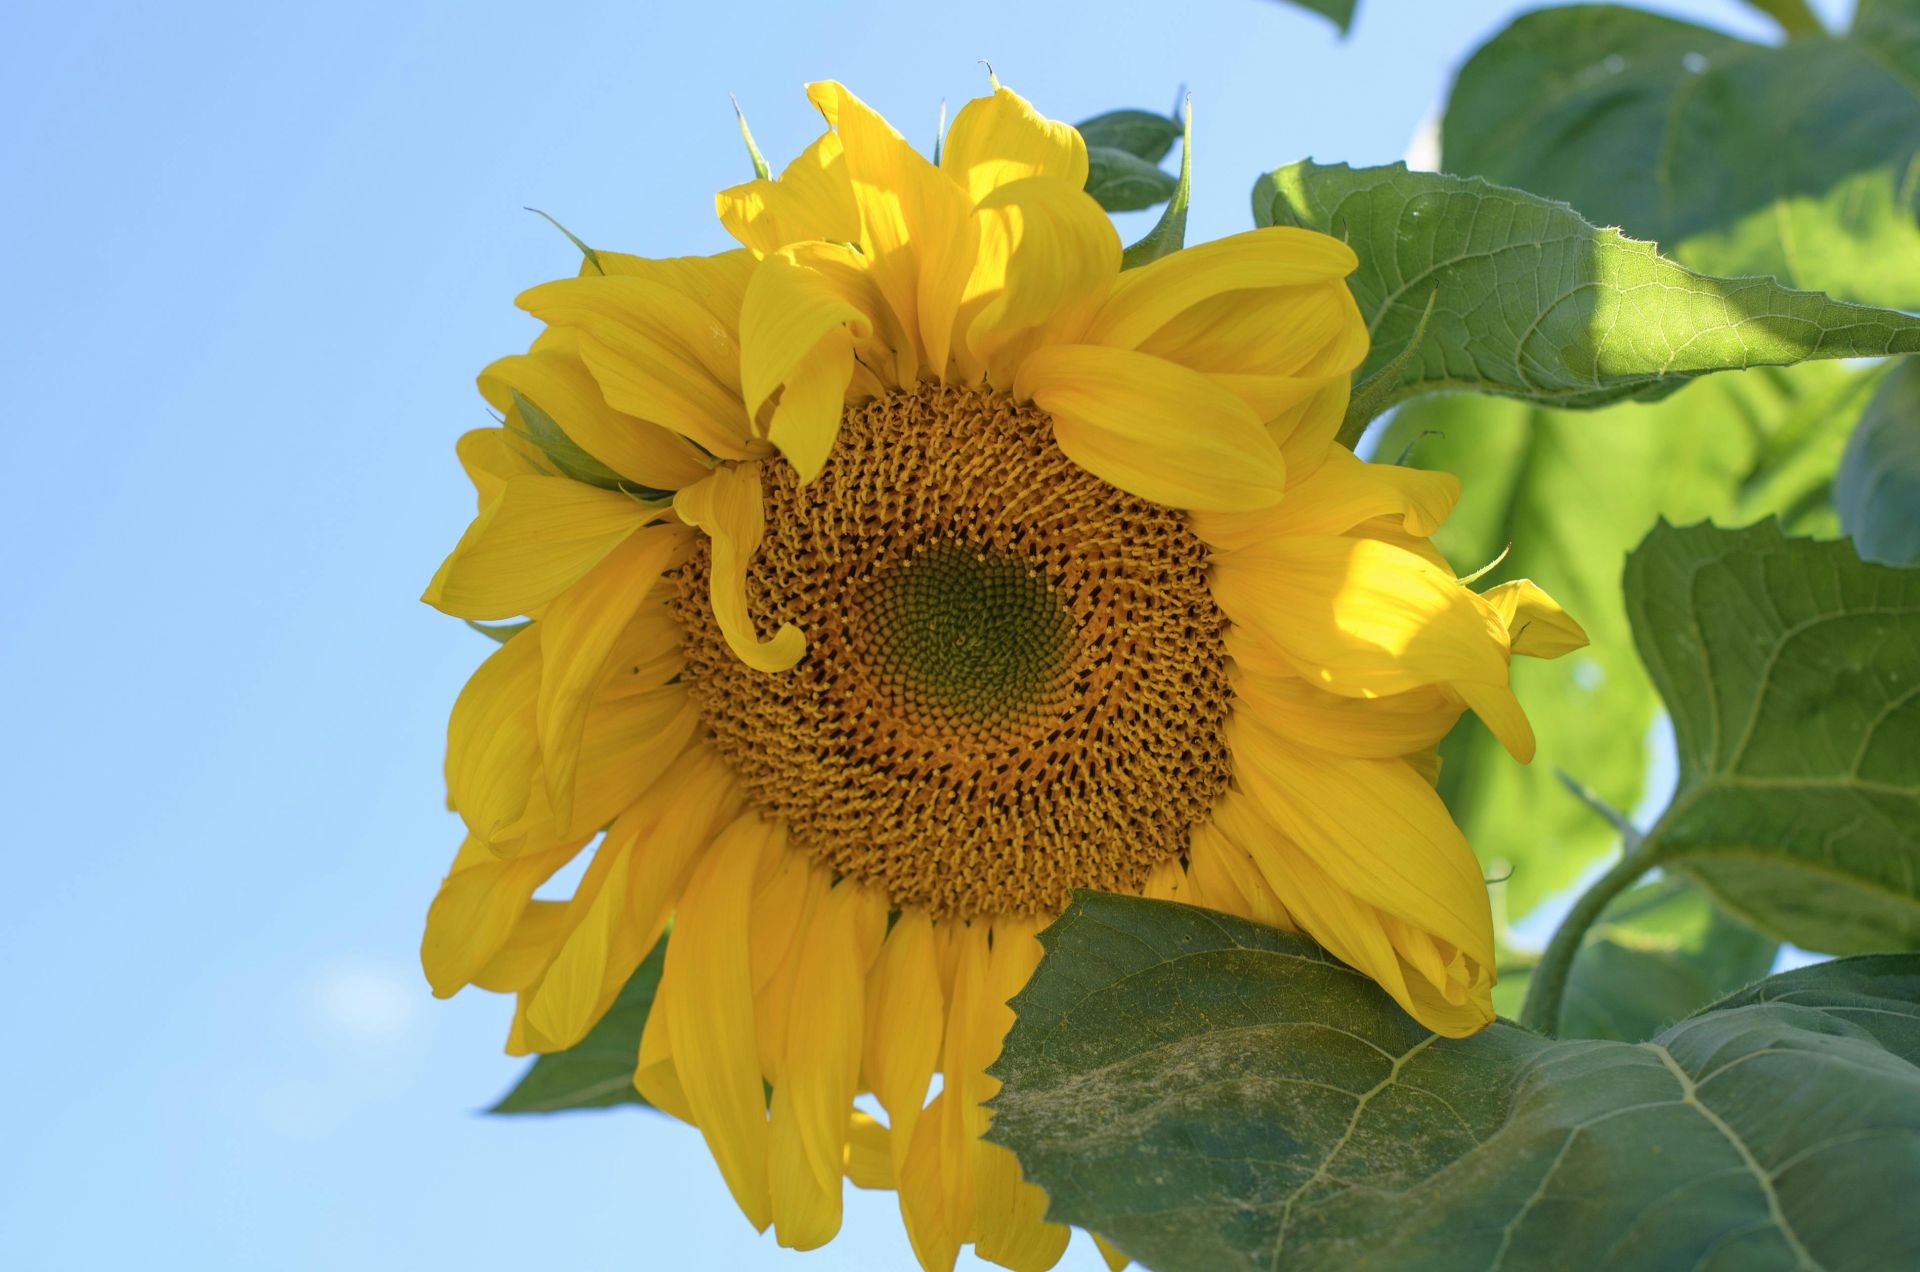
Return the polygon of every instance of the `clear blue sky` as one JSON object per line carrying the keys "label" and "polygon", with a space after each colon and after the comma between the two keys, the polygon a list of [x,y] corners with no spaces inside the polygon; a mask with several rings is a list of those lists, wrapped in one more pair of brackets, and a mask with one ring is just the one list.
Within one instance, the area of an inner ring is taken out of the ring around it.
{"label": "clear blue sky", "polygon": [[[1198,136],[1193,239],[1244,229],[1254,174],[1303,156],[1370,164],[1399,158],[1460,57],[1522,6],[1499,0],[1372,0],[1345,44],[1319,19],[1269,0],[924,4],[38,4],[20,0],[0,15],[5,329],[13,483],[0,508],[6,582],[4,775],[11,902],[0,935],[7,999],[0,1140],[0,1264],[10,1268],[679,1268],[890,1269],[909,1265],[890,1194],[849,1194],[848,1231],[827,1253],[794,1257],[739,1219],[694,1132],[639,1110],[523,1121],[477,1117],[522,1065],[500,1054],[508,1004],[474,992],[436,1003],[415,964],[420,915],[459,838],[439,778],[445,712],[487,643],[413,599],[472,511],[452,440],[485,420],[473,373],[533,335],[514,293],[576,266],[572,248],[521,205],[545,207],[594,244],[656,256],[723,249],[710,194],[749,175],[726,95],[737,92],[769,157],[780,164],[818,129],[801,83],[836,76],[929,143],[938,105],[983,92],[982,58],[1050,115],[1072,120],[1117,106],[1169,107],[1181,83],[1193,90]],[[1732,0],[1667,5],[1754,33],[1766,28]],[[1099,1266],[1083,1239],[1064,1266]]]}

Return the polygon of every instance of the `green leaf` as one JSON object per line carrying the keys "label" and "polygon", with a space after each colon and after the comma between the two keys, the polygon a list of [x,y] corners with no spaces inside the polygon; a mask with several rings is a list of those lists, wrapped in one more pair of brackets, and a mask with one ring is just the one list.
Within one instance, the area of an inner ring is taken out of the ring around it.
{"label": "green leaf", "polygon": [[1254,212],[1257,223],[1307,225],[1351,243],[1361,264],[1348,280],[1373,337],[1372,351],[1355,376],[1358,383],[1402,352],[1436,291],[1433,319],[1391,402],[1446,388],[1506,395],[1563,407],[1588,408],[1627,398],[1659,398],[1701,374],[1729,369],[1920,350],[1920,318],[1785,289],[1767,279],[1714,279],[1661,258],[1652,246],[1591,226],[1565,205],[1472,178],[1410,172],[1402,165],[1360,170],[1302,162],[1263,176],[1255,187]]}
{"label": "green leaf", "polygon": [[[1724,914],[1702,890],[1676,875],[1644,883],[1617,898],[1588,932],[1568,979],[1557,1036],[1640,1042],[1695,1011],[1766,976],[1776,959],[1779,943]],[[1503,974],[1499,986],[1503,1005],[1519,1003],[1530,973]]]}
{"label": "green leaf", "polygon": [[1674,721],[1680,777],[1673,802],[1645,838],[1648,864],[1682,869],[1752,924],[1804,948],[1838,953],[1920,948],[1920,571],[1863,563],[1847,541],[1788,540],[1771,521],[1740,531],[1659,525],[1627,562],[1625,600],[1641,655]]}
{"label": "green leaf", "polygon": [[1191,106],[1188,102],[1185,112],[1179,177],[1165,209],[1153,228],[1141,240],[1123,249],[1122,269],[1138,267],[1178,251],[1183,246],[1191,186]]}
{"label": "green leaf", "polygon": [[1644,1272],[1701,1268],[1900,1267],[1920,1245],[1920,1209],[1900,1202],[1920,1189],[1920,957],[1893,955],[1834,962],[1772,978],[1638,1045],[1600,1041],[1554,1042],[1503,1022],[1457,1041],[1428,1034],[1371,982],[1298,936],[1174,903],[1083,893],[1041,938],[1048,952],[1013,1004],[1018,1016],[993,1071],[1003,1080],[988,1136],[1016,1152],[1025,1174],[1049,1192],[1049,1218],[1086,1227],[1159,1272],[1344,1272],[1349,1269],[1621,1268]]}
{"label": "green leaf", "polygon": [[1152,165],[1160,164],[1183,133],[1179,119],[1138,109],[1124,109],[1106,113],[1080,123],[1077,127],[1090,151],[1097,148],[1121,151]]}
{"label": "green leaf", "polygon": [[1288,0],[1293,4],[1321,15],[1332,21],[1343,35],[1349,34],[1358,0]]}
{"label": "green leaf", "polygon": [[464,620],[469,627],[502,645],[531,625],[531,620],[522,620],[493,624],[485,624],[471,620]]}
{"label": "green leaf", "polygon": [[1177,179],[1148,160],[1119,149],[1088,146],[1089,173],[1085,189],[1109,212],[1138,211],[1169,200],[1178,188]]}
{"label": "green leaf", "polygon": [[1842,525],[1863,557],[1900,565],[1920,564],[1920,360],[1903,359],[1884,379],[1849,441],[1835,478],[1834,497]]}
{"label": "green leaf", "polygon": [[1649,762],[1647,741],[1659,701],[1634,649],[1619,585],[1627,554],[1661,515],[1678,523],[1713,518],[1749,521],[1778,512],[1799,533],[1837,533],[1824,491],[1849,429],[1871,396],[1875,375],[1830,362],[1710,377],[1656,403],[1626,403],[1597,413],[1555,411],[1510,399],[1453,394],[1403,405],[1375,453],[1394,457],[1411,445],[1411,463],[1467,476],[1461,503],[1434,541],[1463,573],[1512,549],[1479,586],[1531,576],[1585,626],[1593,644],[1558,660],[1515,659],[1514,688],[1531,717],[1539,744],[1535,763],[1518,766],[1476,718],[1466,716],[1444,744],[1439,788],[1496,885],[1496,913],[1515,920],[1566,888],[1614,846],[1615,834],[1576,800],[1554,775],[1564,769],[1619,809],[1639,803]]}
{"label": "green leaf", "polygon": [[488,1111],[497,1114],[530,1114],[646,1103],[632,1086],[639,1044],[660,980],[667,945],[664,937],[635,971],[603,1018],[574,1047],[537,1057],[513,1089]]}
{"label": "green leaf", "polygon": [[1865,0],[1849,38],[1814,36],[1771,47],[1623,6],[1582,5],[1525,14],[1476,53],[1462,69],[1445,112],[1442,167],[1567,201],[1590,220],[1661,242],[1677,261],[1707,273],[1771,275],[1792,284],[1891,307],[1920,308],[1920,41],[1914,0]]}

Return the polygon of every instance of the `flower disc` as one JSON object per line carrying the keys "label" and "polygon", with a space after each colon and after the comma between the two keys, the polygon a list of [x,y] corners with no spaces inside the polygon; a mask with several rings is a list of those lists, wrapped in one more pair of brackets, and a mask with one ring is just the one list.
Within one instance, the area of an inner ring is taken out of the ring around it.
{"label": "flower disc", "polygon": [[893,903],[961,917],[1055,910],[1074,886],[1136,891],[1154,865],[1179,855],[1228,783],[1226,621],[1207,588],[1207,549],[1179,513],[1117,490],[1074,464],[1058,449],[1046,414],[985,391],[921,386],[848,407],[826,469],[804,486],[784,462],[765,468],[766,534],[747,576],[751,615],[763,632],[790,621],[808,635],[807,655],[788,673],[751,670],[728,647],[707,604],[708,554],[703,545],[681,571],[676,614],[683,630],[687,685],[718,745],[763,811],[786,820],[797,842],[838,874],[883,886]]}

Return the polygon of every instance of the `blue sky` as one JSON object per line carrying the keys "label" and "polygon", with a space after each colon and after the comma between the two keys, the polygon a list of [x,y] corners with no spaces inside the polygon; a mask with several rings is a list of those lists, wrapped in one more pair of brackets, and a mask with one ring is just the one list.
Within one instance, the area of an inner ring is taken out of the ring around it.
{"label": "blue sky", "polygon": [[[7,170],[4,338],[17,474],[0,514],[11,618],[0,633],[10,703],[4,749],[13,901],[0,938],[10,997],[0,1134],[0,1264],[12,1268],[675,1268],[889,1269],[908,1265],[890,1194],[849,1194],[847,1232],[824,1253],[795,1257],[739,1219],[693,1131],[639,1110],[522,1121],[477,1117],[521,1068],[500,1052],[508,1004],[473,992],[435,1002],[415,964],[420,917],[459,836],[440,799],[445,711],[487,642],[414,600],[472,510],[452,439],[485,419],[472,374],[534,333],[511,297],[576,265],[571,247],[522,205],[543,206],[593,244],[656,256],[723,249],[710,193],[749,175],[726,94],[737,93],[769,158],[780,164],[818,129],[800,85],[836,76],[928,143],[939,106],[984,92],[983,58],[1046,112],[1071,121],[1115,106],[1169,107],[1182,83],[1194,93],[1197,136],[1193,241],[1243,229],[1255,173],[1298,157],[1371,164],[1399,158],[1460,57],[1523,6],[1486,0],[1365,0],[1354,38],[1271,0],[966,4],[9,4],[0,19]],[[1732,0],[1667,5],[1751,33],[1766,27]],[[1100,1266],[1083,1239],[1063,1266]]]}

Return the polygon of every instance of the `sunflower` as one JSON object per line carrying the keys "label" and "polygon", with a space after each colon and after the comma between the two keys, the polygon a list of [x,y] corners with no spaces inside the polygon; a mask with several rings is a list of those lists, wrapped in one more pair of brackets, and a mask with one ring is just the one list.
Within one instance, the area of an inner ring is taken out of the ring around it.
{"label": "sunflower", "polygon": [[[517,995],[509,1051],[548,1052],[579,1042],[672,922],[659,991],[636,1058],[635,1087],[651,1103],[698,1126],[745,1216],[789,1247],[815,1248],[839,1230],[843,1181],[893,1189],[923,1266],[948,1269],[960,1245],[1016,1270],[1050,1267],[1069,1238],[1006,1150],[983,1141],[994,1061],[1045,926],[1078,887],[1178,899],[1306,932],[1443,1035],[1465,1035],[1492,1020],[1493,938],[1483,875],[1433,789],[1436,742],[1470,709],[1524,762],[1533,738],[1507,683],[1511,655],[1554,656],[1584,642],[1578,628],[1529,582],[1472,592],[1427,541],[1459,493],[1454,477],[1362,462],[1334,440],[1369,336],[1343,280],[1358,262],[1342,242],[1298,228],[1257,229],[1124,271],[1114,226],[1083,189],[1089,165],[1081,137],[1001,86],[958,113],[934,164],[838,83],[809,88],[830,128],[781,174],[721,192],[718,216],[743,247],[711,257],[645,259],[589,250],[579,277],[533,287],[519,303],[547,326],[528,352],[487,366],[479,388],[505,420],[458,443],[481,510],[426,590],[428,603],[467,620],[529,619],[478,669],[452,709],[445,776],[468,835],[429,913],[422,961],[437,994],[472,984]],[[536,888],[593,846],[570,901],[532,900]]]}

